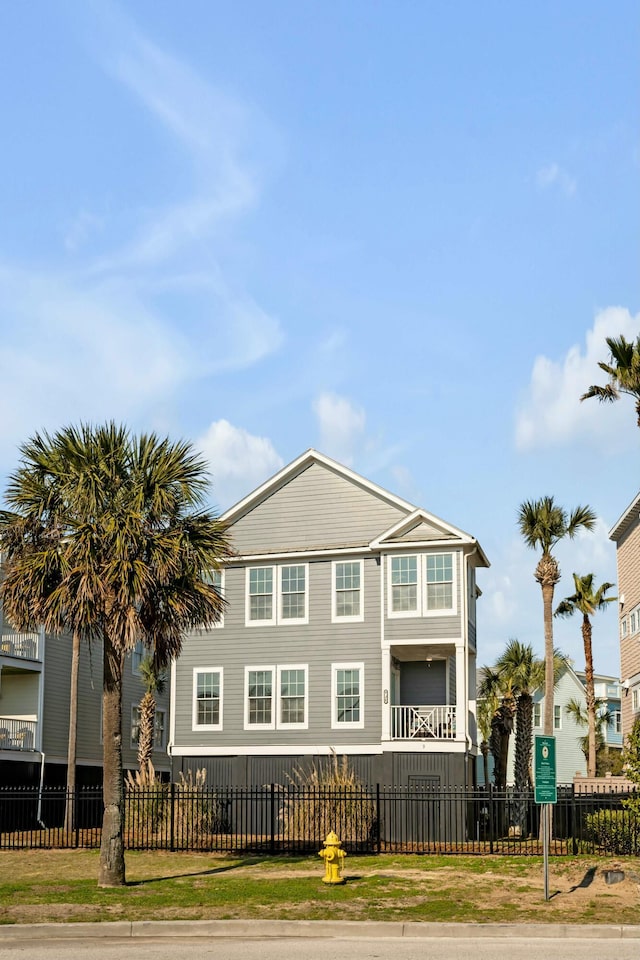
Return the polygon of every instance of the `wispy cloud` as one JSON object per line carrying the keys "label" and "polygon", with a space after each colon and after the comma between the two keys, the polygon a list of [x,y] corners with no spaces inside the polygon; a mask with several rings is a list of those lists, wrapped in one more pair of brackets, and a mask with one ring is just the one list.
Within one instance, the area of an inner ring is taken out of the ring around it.
{"label": "wispy cloud", "polygon": [[522,451],[529,451],[594,437],[595,434],[613,450],[624,444],[630,411],[626,401],[603,408],[596,399],[581,403],[580,398],[592,383],[606,383],[606,375],[598,368],[598,362],[607,360],[606,337],[622,335],[635,339],[640,331],[640,313],[633,317],[629,310],[619,307],[610,307],[597,314],[592,329],[586,333],[586,346],[573,345],[561,360],[553,360],[545,356],[539,356],[535,359],[530,381],[516,418],[516,448]]}
{"label": "wispy cloud", "polygon": [[321,393],[313,403],[313,409],[318,421],[320,437],[320,449],[328,455],[347,465],[352,464],[365,436],[366,415],[364,409],[356,406],[347,398],[331,393]]}
{"label": "wispy cloud", "polygon": [[196,444],[208,461],[213,478],[214,499],[223,510],[241,499],[283,466],[283,460],[275,449],[270,439],[253,435],[244,429],[233,425],[226,420],[222,419],[213,422]]}
{"label": "wispy cloud", "polygon": [[566,196],[571,197],[576,193],[577,187],[577,180],[558,164],[555,161],[540,168],[536,174],[536,182],[539,189],[543,191],[551,189],[557,189]]}

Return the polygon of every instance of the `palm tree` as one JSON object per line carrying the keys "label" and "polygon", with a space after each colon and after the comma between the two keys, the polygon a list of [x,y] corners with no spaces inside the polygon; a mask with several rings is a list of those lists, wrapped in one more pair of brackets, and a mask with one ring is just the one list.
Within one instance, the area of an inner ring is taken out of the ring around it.
{"label": "palm tree", "polygon": [[484,785],[487,789],[489,785],[489,766],[490,742],[492,731],[492,721],[497,711],[499,704],[498,697],[493,693],[479,700],[478,705],[478,728],[481,736],[480,749],[483,760]]}
{"label": "palm tree", "polygon": [[98,882],[101,887],[125,884],[123,831],[122,684],[125,654],[142,638],[159,663],[166,663],[180,652],[184,631],[218,621],[225,602],[206,576],[229,556],[230,548],[225,529],[216,516],[202,507],[208,483],[205,465],[187,442],[171,442],[151,434],[132,437],[126,428],[111,423],[103,426],[66,427],[52,436],[39,433],[21,447],[21,464],[10,478],[6,494],[9,510],[0,512],[0,547],[5,554],[0,596],[9,619],[20,629],[40,623],[50,634],[76,630],[85,640],[100,640],[103,651],[103,778],[104,810]]}
{"label": "palm tree", "polygon": [[140,773],[143,780],[149,782],[151,775],[152,756],[154,747],[154,740],[156,705],[156,695],[162,695],[166,685],[166,675],[163,668],[156,664],[153,657],[147,656],[141,660],[139,668],[145,691],[144,695],[139,705],[138,728],[138,747],[137,756]]}
{"label": "palm tree", "polygon": [[[595,732],[596,754],[605,744],[603,728],[611,722],[612,715],[607,706],[607,701],[599,698],[595,698]],[[587,711],[583,703],[575,698],[571,698],[565,706],[565,712],[573,718],[578,727],[589,728],[590,719]],[[580,739],[580,745],[588,765],[590,740],[589,733]]]}
{"label": "palm tree", "polygon": [[634,399],[638,426],[640,427],[640,335],[636,341],[627,341],[622,334],[619,338],[605,338],[610,352],[610,363],[599,362],[599,366],[609,377],[609,383],[605,386],[592,385],[581,397],[581,401],[589,398],[596,397],[603,402],[614,402],[619,399],[621,394],[626,394]]}
{"label": "palm tree", "polygon": [[582,615],[582,633],[585,656],[585,684],[588,721],[588,762],[587,769],[589,777],[596,777],[596,701],[595,696],[592,645],[592,630],[591,617],[596,611],[606,609],[608,604],[616,601],[618,597],[606,597],[605,594],[615,585],[605,581],[598,589],[594,590],[594,575],[591,573],[581,577],[573,573],[575,591],[572,595],[562,600],[555,611],[555,615],[565,617],[572,616],[576,611]]}
{"label": "palm tree", "polygon": [[545,688],[544,735],[553,736],[554,674],[553,615],[553,599],[555,587],[560,579],[560,569],[552,551],[559,541],[566,537],[573,539],[580,529],[592,530],[597,517],[589,507],[577,507],[569,514],[548,495],[538,500],[526,501],[519,506],[518,521],[520,531],[527,546],[533,549],[541,548],[542,554],[535,571],[534,576],[542,588],[545,652]]}
{"label": "palm tree", "polygon": [[489,749],[494,759],[494,782],[497,789],[502,790],[506,789],[508,761],[509,740],[514,727],[516,703],[513,688],[508,678],[504,678],[493,668],[484,666],[481,671],[481,679],[478,690],[479,700],[489,702],[491,709],[490,732],[488,740]]}
{"label": "palm tree", "polygon": [[537,659],[531,645],[522,643],[516,639],[512,639],[508,643],[504,651],[497,661],[495,668],[502,680],[509,683],[516,699],[515,742],[514,780],[516,791],[523,792],[531,788],[531,761],[533,718],[533,692],[544,684],[545,668],[544,661]]}

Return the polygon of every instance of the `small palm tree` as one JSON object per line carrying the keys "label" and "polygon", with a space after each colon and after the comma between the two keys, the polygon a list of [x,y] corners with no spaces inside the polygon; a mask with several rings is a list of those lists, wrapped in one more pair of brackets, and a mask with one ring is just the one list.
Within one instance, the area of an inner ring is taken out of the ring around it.
{"label": "small palm tree", "polygon": [[596,514],[588,507],[579,506],[569,514],[548,495],[538,500],[522,502],[518,512],[518,522],[520,531],[527,546],[533,549],[541,548],[542,554],[534,574],[542,590],[545,648],[545,703],[543,728],[545,735],[553,736],[554,676],[553,609],[554,588],[560,579],[560,568],[552,552],[557,543],[566,537],[573,539],[580,529],[592,530],[596,521]]}
{"label": "small palm tree", "polygon": [[100,886],[119,886],[125,883],[124,840],[124,788],[122,764],[122,687],[125,656],[141,638],[161,664],[179,655],[185,631],[218,621],[225,603],[207,573],[231,555],[226,530],[215,515],[202,507],[209,482],[206,465],[186,442],[173,443],[152,433],[135,438],[123,427],[110,423],[103,426],[66,427],[52,436],[39,433],[21,447],[21,464],[10,478],[5,498],[10,509],[0,512],[0,549],[4,554],[0,599],[10,621],[21,630],[41,623],[49,633],[76,632],[86,641],[99,640],[103,650],[103,775],[104,809],[98,882]]}
{"label": "small palm tree", "polygon": [[496,663],[496,670],[503,680],[509,683],[516,697],[515,753],[514,772],[515,790],[524,791],[531,787],[531,761],[533,718],[533,692],[544,684],[545,662],[537,658],[530,644],[524,644],[513,638],[508,643],[503,653]]}
{"label": "small palm tree", "polygon": [[481,736],[480,749],[483,760],[483,764],[484,782],[485,788],[489,786],[489,764],[490,744],[492,729],[492,720],[499,706],[499,702],[498,698],[494,693],[479,700],[477,713],[478,727]]}
{"label": "small palm tree", "polygon": [[573,573],[575,592],[560,602],[555,612],[555,616],[570,617],[576,612],[582,614],[582,633],[585,656],[585,685],[588,722],[588,777],[596,777],[596,702],[594,684],[591,617],[596,611],[606,609],[608,604],[616,601],[618,597],[606,597],[605,594],[615,585],[605,581],[598,589],[594,589],[594,575],[591,573],[581,577]]}
{"label": "small palm tree", "polygon": [[157,701],[155,696],[163,694],[166,684],[166,674],[163,668],[159,668],[152,656],[145,656],[140,663],[139,669],[145,692],[139,705],[138,730],[138,744],[137,757],[140,774],[143,782],[151,782],[152,758],[154,746],[155,720]]}
{"label": "small palm tree", "polygon": [[592,385],[581,397],[581,402],[589,398],[596,397],[602,402],[616,402],[622,394],[630,396],[634,399],[638,426],[640,427],[640,335],[636,341],[627,341],[623,335],[605,339],[610,352],[610,363],[599,362],[599,366],[609,377],[609,383],[604,386]]}
{"label": "small palm tree", "polygon": [[488,739],[489,749],[494,759],[494,782],[497,789],[502,790],[506,789],[508,761],[509,740],[514,728],[516,701],[512,685],[508,679],[501,676],[494,668],[483,667],[481,671],[481,679],[477,694],[481,701],[487,701],[491,708],[490,735]]}

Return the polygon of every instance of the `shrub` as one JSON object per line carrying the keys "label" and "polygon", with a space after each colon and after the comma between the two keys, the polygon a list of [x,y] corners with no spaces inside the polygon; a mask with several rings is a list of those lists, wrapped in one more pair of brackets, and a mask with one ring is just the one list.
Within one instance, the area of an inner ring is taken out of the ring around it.
{"label": "shrub", "polygon": [[640,852],[640,818],[631,810],[623,809],[621,810],[600,810],[585,817],[586,838],[591,841],[604,852],[617,855],[636,854]]}
{"label": "shrub", "polygon": [[178,781],[175,785],[174,796],[174,829],[178,844],[189,848],[203,842],[210,834],[223,832],[228,828],[225,815],[225,804],[218,798],[217,794],[206,787],[206,769],[202,768],[194,773],[189,769],[186,777],[180,772]]}
{"label": "shrub", "polygon": [[137,770],[134,775],[128,770],[125,779],[125,829],[132,844],[142,841],[145,836],[156,834],[165,820],[167,801],[167,784],[163,784],[156,776],[152,763],[149,761],[148,767],[142,772]]}
{"label": "shrub", "polygon": [[291,788],[282,788],[283,798],[280,816],[283,833],[288,838],[321,842],[333,829],[341,841],[357,842],[370,840],[376,824],[376,806],[350,765],[346,755],[339,759],[334,751],[328,763],[313,763],[310,768],[296,768],[290,778]]}

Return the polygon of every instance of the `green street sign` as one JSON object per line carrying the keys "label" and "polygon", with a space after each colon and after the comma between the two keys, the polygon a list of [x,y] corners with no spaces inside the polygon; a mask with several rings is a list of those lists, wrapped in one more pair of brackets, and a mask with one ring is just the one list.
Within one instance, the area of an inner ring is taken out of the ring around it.
{"label": "green street sign", "polygon": [[539,804],[557,803],[556,756],[555,736],[534,735],[534,768],[535,802]]}

